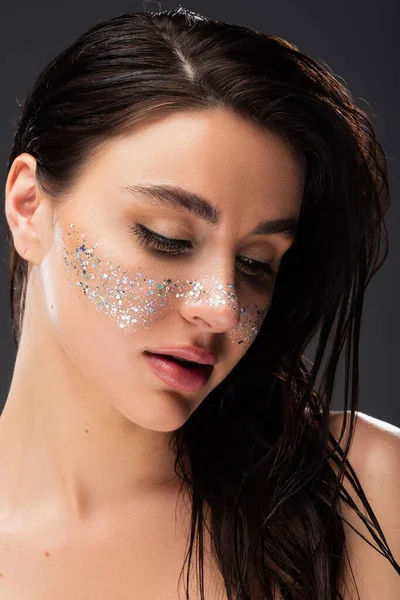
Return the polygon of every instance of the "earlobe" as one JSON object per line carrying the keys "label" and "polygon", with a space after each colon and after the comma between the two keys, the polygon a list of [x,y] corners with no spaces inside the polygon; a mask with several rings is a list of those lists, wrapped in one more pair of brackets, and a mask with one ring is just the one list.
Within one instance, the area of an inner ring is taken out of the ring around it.
{"label": "earlobe", "polygon": [[8,224],[12,233],[15,248],[23,259],[35,262],[34,254],[37,240],[37,232],[33,219],[41,201],[40,194],[35,177],[36,167],[36,159],[31,155],[27,153],[23,153],[15,159],[10,169],[7,179],[5,193],[5,213]]}

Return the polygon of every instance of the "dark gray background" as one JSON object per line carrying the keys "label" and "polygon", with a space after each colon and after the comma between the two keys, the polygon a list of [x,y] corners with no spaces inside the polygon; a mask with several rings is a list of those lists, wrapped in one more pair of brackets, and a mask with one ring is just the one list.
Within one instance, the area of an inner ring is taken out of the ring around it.
{"label": "dark gray background", "polygon": [[[228,0],[188,0],[180,5],[209,17],[247,26],[272,34],[278,35],[297,45],[301,51],[325,62],[344,80],[356,98],[359,106],[373,115],[373,123],[388,159],[392,201],[387,220],[390,246],[389,257],[367,290],[363,322],[360,353],[360,376],[361,382],[360,411],[400,426],[400,396],[397,384],[400,367],[398,360],[400,291],[399,286],[400,246],[399,238],[400,220],[399,196],[400,178],[398,163],[400,131],[397,108],[400,98],[398,81],[400,48],[395,33],[398,0],[360,1],[342,0],[331,3],[314,0],[266,2],[254,0],[239,2]],[[27,0],[8,2],[2,1],[0,8],[0,65],[1,83],[0,106],[0,177],[4,191],[6,162],[13,138],[13,121],[18,117],[19,107],[35,77],[52,57],[98,19],[110,17],[122,12],[149,11],[180,7],[172,2],[138,2],[110,0],[70,0],[64,4],[48,1],[32,2]],[[4,195],[2,191],[0,270],[0,340],[0,410],[6,400],[14,366],[15,350],[12,342],[8,290],[8,268],[5,237]],[[334,409],[342,409],[342,377],[337,384]]]}

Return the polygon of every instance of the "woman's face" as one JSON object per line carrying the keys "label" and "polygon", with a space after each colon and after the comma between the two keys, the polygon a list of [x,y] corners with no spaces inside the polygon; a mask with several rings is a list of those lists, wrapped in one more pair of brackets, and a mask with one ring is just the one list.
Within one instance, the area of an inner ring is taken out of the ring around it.
{"label": "woman's face", "polygon": [[[260,222],[279,219],[298,219],[304,184],[302,166],[281,140],[227,111],[173,114],[139,127],[130,135],[111,141],[95,153],[73,193],[58,206],[50,251],[40,266],[47,315],[53,332],[69,359],[95,390],[129,420],[149,429],[171,431],[181,426],[204,399],[229,373],[252,344],[265,318],[274,290],[274,274],[293,240],[293,233],[252,233]],[[192,345],[208,349],[215,353],[217,361],[207,381],[191,391],[167,383],[151,369],[146,352],[164,348]],[[215,208],[195,204],[194,198],[183,199],[184,192],[198,195]],[[177,204],[177,187],[180,191],[181,205]]]}

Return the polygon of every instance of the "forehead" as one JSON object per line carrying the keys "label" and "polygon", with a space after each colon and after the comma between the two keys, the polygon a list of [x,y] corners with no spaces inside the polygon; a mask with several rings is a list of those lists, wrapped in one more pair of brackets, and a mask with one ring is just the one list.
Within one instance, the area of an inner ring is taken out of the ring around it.
{"label": "forehead", "polygon": [[85,175],[89,180],[117,186],[129,185],[135,182],[154,182],[175,184],[208,197],[216,204],[235,206],[235,201],[250,203],[253,208],[264,207],[266,202],[277,210],[283,208],[285,213],[298,209],[304,186],[304,169],[300,160],[282,138],[230,111],[218,110],[189,111],[166,115],[136,126],[130,133],[106,143],[94,156]]}

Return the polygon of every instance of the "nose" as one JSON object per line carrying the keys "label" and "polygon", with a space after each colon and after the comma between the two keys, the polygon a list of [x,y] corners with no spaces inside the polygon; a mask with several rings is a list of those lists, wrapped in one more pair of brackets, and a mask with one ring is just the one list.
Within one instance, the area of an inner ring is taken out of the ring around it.
{"label": "nose", "polygon": [[227,331],[233,328],[238,324],[240,317],[240,304],[235,289],[233,285],[221,279],[215,277],[211,277],[206,280],[188,280],[187,285],[188,289],[184,291],[181,306],[181,314],[187,320],[195,324],[202,325],[215,332],[222,332]]}

